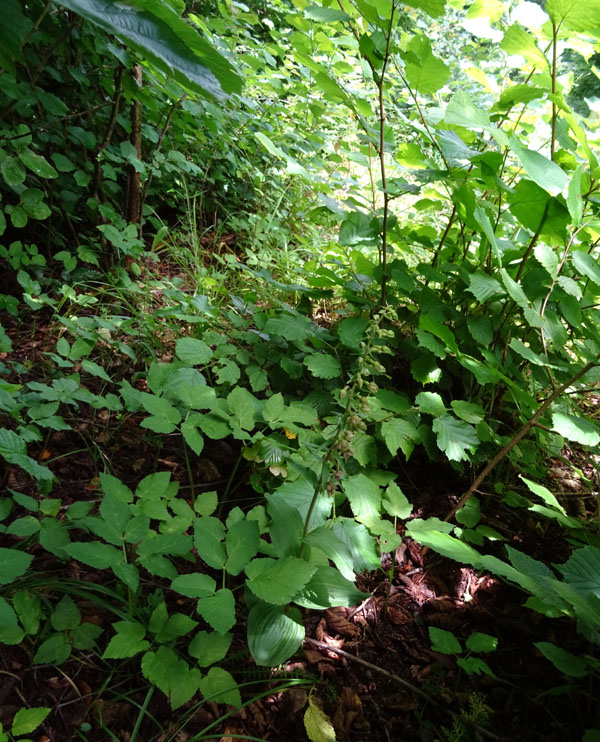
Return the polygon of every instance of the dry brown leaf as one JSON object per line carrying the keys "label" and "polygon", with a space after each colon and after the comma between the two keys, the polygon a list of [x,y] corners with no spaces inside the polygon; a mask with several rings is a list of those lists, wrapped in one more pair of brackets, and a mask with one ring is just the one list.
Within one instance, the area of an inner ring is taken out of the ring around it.
{"label": "dry brown leaf", "polygon": [[353,623],[347,620],[345,610],[342,608],[331,608],[325,611],[325,615],[328,627],[333,633],[348,637],[353,639],[359,632],[359,628]]}

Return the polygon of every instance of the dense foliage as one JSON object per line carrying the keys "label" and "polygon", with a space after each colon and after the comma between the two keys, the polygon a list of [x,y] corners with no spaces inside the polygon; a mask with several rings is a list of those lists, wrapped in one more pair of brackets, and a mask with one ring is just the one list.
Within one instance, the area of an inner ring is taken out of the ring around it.
{"label": "dense foliage", "polygon": [[[247,647],[257,665],[276,667],[294,655],[304,641],[304,611],[356,605],[370,596],[356,588],[355,575],[391,563],[407,537],[448,559],[489,572],[523,589],[530,610],[574,624],[577,650],[541,640],[535,646],[561,672],[597,690],[600,599],[597,483],[564,455],[568,445],[598,473],[597,387],[600,367],[598,138],[600,6],[597,0],[547,0],[544,9],[530,2],[415,0],[358,0],[319,5],[296,2],[199,4],[165,0],[114,5],[106,0],[4,0],[5,24],[0,31],[0,255],[6,263],[1,285],[0,452],[6,465],[0,508],[0,643],[22,646],[32,664],[60,663],[84,650],[115,663],[135,657],[149,688],[162,690],[174,709],[205,698],[238,707],[247,699],[229,663],[236,627],[246,626]],[[467,484],[443,517],[421,517],[398,483],[399,463],[417,458],[450,469]],[[63,493],[51,459],[59,436],[82,440],[98,476],[80,494]],[[511,511],[556,530],[562,564],[549,564],[515,547]],[[230,467],[224,482],[209,492],[197,478],[197,461],[220,442],[229,449]],[[546,478],[551,458],[562,458],[585,487],[588,498],[558,498]],[[154,470],[138,472],[119,456],[121,436],[134,425],[141,445],[156,450]],[[493,675],[493,660],[470,655],[494,651],[495,637],[474,633],[458,666],[468,673]],[[37,323],[51,328],[35,364],[20,352],[17,337]],[[2,740],[29,733],[44,721],[50,709],[22,709]],[[434,651],[460,656],[463,647],[449,631],[429,630]],[[161,452],[174,441],[186,466],[184,479],[161,467]],[[311,700],[306,714],[307,735],[317,742],[329,723]],[[81,619],[83,601],[96,601],[110,618],[99,624]],[[595,711],[583,716],[573,739],[594,740]],[[242,482],[254,495],[248,508],[233,496]],[[76,581],[67,576],[72,564],[98,577]]]}

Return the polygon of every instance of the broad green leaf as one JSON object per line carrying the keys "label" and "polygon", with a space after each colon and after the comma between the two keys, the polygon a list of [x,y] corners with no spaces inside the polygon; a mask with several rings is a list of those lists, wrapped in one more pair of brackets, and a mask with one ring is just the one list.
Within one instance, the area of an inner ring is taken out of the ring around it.
{"label": "broad green leaf", "polygon": [[13,597],[13,607],[26,634],[31,635],[36,634],[38,630],[41,616],[41,601],[39,595],[35,592],[28,590],[18,590]]}
{"label": "broad green leaf", "polygon": [[449,631],[432,626],[429,626],[428,629],[433,651],[445,654],[462,654],[462,648],[460,643],[456,637]]}
{"label": "broad green leaf", "polygon": [[110,0],[60,0],[63,5],[109,33],[126,40],[127,44],[163,72],[169,79],[173,79],[179,84],[219,99],[241,91],[241,80],[230,63],[199,33],[176,13],[169,3],[148,3],[137,0],[134,7],[116,5]]}
{"label": "broad green leaf", "polygon": [[217,703],[227,704],[239,708],[242,704],[240,692],[237,683],[228,671],[219,667],[213,667],[208,671],[207,675],[200,680],[199,689],[206,700]]}
{"label": "broad green leaf", "polygon": [[434,56],[429,39],[423,34],[414,34],[411,39],[403,55],[405,62],[405,74],[411,87],[423,95],[431,95],[444,86],[450,77],[450,68],[439,58]]}
{"label": "broad green leaf", "polygon": [[470,656],[472,657],[461,658],[457,658],[457,666],[464,670],[468,674],[473,674],[477,675],[486,674],[491,676],[495,676],[488,664],[482,658]]}
{"label": "broad green leaf", "polygon": [[367,595],[357,589],[354,582],[343,577],[338,570],[330,566],[318,566],[310,580],[295,598],[294,602],[303,607],[319,610],[331,607],[342,606],[348,607],[357,604],[366,599]]}
{"label": "broad green leaf", "polygon": [[200,631],[193,638],[188,647],[188,653],[197,660],[200,667],[207,667],[222,660],[228,653],[233,637],[231,633],[225,633]]}
{"label": "broad green leaf", "polygon": [[[289,556],[297,554],[301,546],[302,535],[304,530],[304,520],[298,508],[282,494],[276,493],[267,495],[268,511],[272,521],[269,529],[271,541],[279,556]],[[314,528],[314,520],[310,522]]]}
{"label": "broad green leaf", "polygon": [[432,415],[432,416],[436,417],[446,412],[446,408],[440,395],[435,392],[420,392],[415,399],[415,404],[419,407],[419,412]]}
{"label": "broad green leaf", "polygon": [[132,657],[138,653],[147,649],[150,645],[148,641],[144,639],[146,632],[145,626],[135,621],[130,621],[124,620],[113,623],[113,627],[117,633],[110,641],[103,655],[104,658],[125,658]]}
{"label": "broad green leaf", "polygon": [[598,19],[600,16],[600,0],[548,0],[545,9],[553,22],[558,25],[576,32],[589,33],[597,38],[600,37],[600,29],[598,25]]}
{"label": "broad green leaf", "polygon": [[348,214],[340,226],[339,237],[338,237],[340,245],[345,246],[353,246],[363,244],[374,244],[378,237],[377,221],[371,216],[357,211],[353,211]]}
{"label": "broad green leaf", "polygon": [[299,611],[294,608],[285,613],[283,607],[257,602],[250,608],[247,627],[248,647],[256,663],[261,666],[274,667],[286,661],[298,650],[304,638],[305,634]]}
{"label": "broad green leaf", "polygon": [[47,707],[36,707],[34,708],[22,708],[18,710],[12,722],[11,731],[12,735],[17,736],[33,732],[46,718],[52,710]]}
{"label": "broad green leaf", "polygon": [[305,543],[309,545],[317,548],[323,553],[334,563],[340,572],[347,580],[354,580],[353,561],[353,557],[345,543],[336,536],[330,527],[324,525],[308,533],[305,539]]}
{"label": "broad green leaf", "polygon": [[54,167],[42,156],[27,148],[20,151],[18,156],[21,161],[27,168],[40,177],[44,179],[52,179],[58,177],[58,174]]}
{"label": "broad green leaf", "polygon": [[351,20],[351,16],[344,12],[336,8],[324,7],[316,5],[310,5],[303,10],[304,16],[310,20],[327,23],[331,23],[339,21],[347,22]]}
{"label": "broad green leaf", "polygon": [[472,652],[481,653],[488,653],[496,650],[498,643],[498,638],[488,634],[477,632],[475,632],[469,636],[465,643],[467,648]]}
{"label": "broad green leaf", "polygon": [[463,91],[459,91],[453,95],[446,108],[444,120],[451,125],[462,126],[469,129],[481,129],[489,133],[496,141],[499,145],[503,147],[508,145],[508,137],[500,130],[491,124],[489,117],[486,113],[475,107],[469,95]]}
{"label": "broad green leaf", "polygon": [[26,177],[26,169],[17,157],[5,156],[0,163],[0,171],[7,185],[12,187],[17,186],[24,182]]}
{"label": "broad green leaf", "polygon": [[33,658],[33,664],[60,664],[66,660],[71,654],[71,645],[67,641],[63,632],[53,634],[40,644]]}
{"label": "broad green leaf", "polygon": [[439,530],[429,530],[426,526],[427,522],[407,521],[407,531],[413,539],[439,553],[443,556],[461,563],[465,563],[470,564],[476,568],[480,568],[481,558],[478,552],[469,545],[450,535]]}
{"label": "broad green leaf", "polygon": [[341,376],[341,368],[337,359],[332,355],[320,353],[315,353],[305,356],[303,362],[315,378],[320,378],[327,379],[336,378]]}
{"label": "broad green leaf", "polygon": [[539,263],[543,266],[552,278],[556,278],[558,271],[558,258],[551,247],[539,241],[534,248],[534,254]]}
{"label": "broad green leaf", "polygon": [[246,572],[249,578],[245,583],[255,595],[263,601],[277,605],[283,605],[289,603],[306,585],[316,570],[315,566],[293,556],[277,559],[256,559],[246,566]]}
{"label": "broad green leaf", "polygon": [[410,7],[422,9],[429,15],[433,17],[438,17],[443,15],[445,10],[446,0],[410,0],[405,4]]}
{"label": "broad green leaf", "polygon": [[227,559],[225,566],[225,570],[232,575],[238,575],[252,558],[256,555],[259,547],[259,529],[257,521],[241,520],[230,527],[227,533],[226,539]]}
{"label": "broad green leaf", "polygon": [[380,487],[364,474],[360,473],[349,477],[342,481],[342,487],[350,503],[355,518],[359,521],[363,521],[376,518],[378,517],[381,505],[382,495]]}
{"label": "broad green leaf", "polygon": [[265,325],[265,332],[272,334],[279,335],[289,341],[302,341],[315,334],[315,329],[312,322],[307,318],[300,315],[295,315],[287,313],[283,313],[278,316],[269,319]]}
{"label": "broad green leaf", "polygon": [[65,595],[61,599],[56,606],[51,616],[50,621],[53,627],[57,631],[61,631],[67,629],[74,629],[81,621],[81,614],[77,606],[69,596]]}
{"label": "broad green leaf", "polygon": [[306,169],[292,157],[287,154],[273,143],[263,132],[255,132],[254,136],[265,148],[272,155],[286,161],[288,173],[289,172],[301,175],[310,180],[310,175]]}
{"label": "broad green leaf", "polygon": [[589,254],[580,250],[574,250],[571,256],[573,264],[577,271],[593,281],[596,285],[600,286],[600,267],[595,259]]}
{"label": "broad green leaf", "polygon": [[511,55],[519,55],[525,58],[525,60],[535,66],[548,67],[548,62],[544,54],[538,47],[533,36],[516,22],[505,31],[503,39],[500,44],[502,49]]}
{"label": "broad green leaf", "polygon": [[335,742],[336,738],[335,730],[330,719],[314,701],[313,696],[309,696],[308,701],[308,706],[304,715],[304,724],[308,738],[312,742]]}
{"label": "broad green leaf", "polygon": [[214,594],[216,589],[216,584],[214,579],[208,575],[200,573],[192,573],[185,575],[181,575],[172,581],[171,588],[177,592],[190,598],[207,597]]}
{"label": "broad green leaf", "polygon": [[540,153],[529,149],[523,146],[514,134],[509,142],[514,153],[520,161],[526,173],[534,182],[553,196],[562,193],[567,186],[569,180],[567,175],[558,164],[549,159]]}
{"label": "broad green leaf", "polygon": [[187,420],[181,423],[180,429],[186,443],[195,454],[199,456],[204,448],[204,440],[197,427]]}
{"label": "broad green leaf", "polygon": [[457,522],[469,528],[473,528],[480,521],[481,515],[481,510],[479,501],[476,496],[471,496],[467,501],[456,513],[456,518]]}
{"label": "broad green leaf", "polygon": [[204,365],[208,363],[212,357],[213,352],[210,347],[201,339],[187,337],[178,339],[175,344],[175,351],[178,358],[189,365]]}
{"label": "broad green leaf", "polygon": [[484,409],[478,404],[461,400],[452,400],[451,406],[456,415],[467,422],[475,425],[484,420],[486,414]]}
{"label": "broad green leaf", "polygon": [[270,422],[279,421],[284,413],[285,405],[283,397],[281,393],[276,393],[267,399],[263,406],[262,414],[265,421]]}
{"label": "broad green leaf", "polygon": [[345,346],[354,350],[359,350],[360,344],[365,338],[365,334],[369,323],[367,319],[356,317],[348,317],[341,321],[337,328],[337,334],[340,340]]}
{"label": "broad green leaf", "polygon": [[254,399],[252,394],[243,387],[237,386],[227,395],[227,403],[233,419],[243,430],[251,430],[254,426],[255,414]]}
{"label": "broad green leaf", "polygon": [[510,296],[517,305],[523,308],[527,308],[529,304],[528,298],[521,287],[519,283],[512,278],[506,270],[503,267],[500,272],[501,274],[502,280],[507,291]]}
{"label": "broad green leaf", "polygon": [[233,593],[228,588],[222,588],[216,592],[214,596],[199,598],[197,602],[197,611],[211,627],[220,633],[223,634],[229,631],[235,623],[235,599]]}
{"label": "broad green leaf", "polygon": [[448,349],[455,353],[458,352],[458,349],[455,337],[452,331],[445,325],[439,322],[433,317],[427,314],[421,313],[419,316],[419,328],[424,331],[430,333],[443,341]]}
{"label": "broad green leaf", "polygon": [[564,674],[573,677],[584,677],[588,672],[588,664],[584,658],[576,656],[564,649],[548,642],[538,642],[533,644],[548,660]]}
{"label": "broad green leaf", "polygon": [[391,390],[379,389],[376,396],[383,409],[399,413],[405,412],[410,409],[412,405],[408,397],[404,394],[399,394]]}
{"label": "broad green leaf", "polygon": [[547,488],[520,475],[522,480],[533,493],[538,495],[545,503],[554,508],[555,508],[564,514],[566,513],[563,507],[559,502],[554,494],[547,489]]}
{"label": "broad green leaf", "polygon": [[23,640],[25,633],[23,629],[18,625],[17,614],[13,608],[4,598],[0,597],[0,643],[9,645],[18,644]]}
{"label": "broad green leaf", "polygon": [[597,446],[600,442],[600,435],[596,426],[588,419],[571,415],[565,413],[555,412],[552,417],[553,421],[553,430],[557,432],[568,440],[589,446]]}
{"label": "broad green leaf", "polygon": [[33,559],[33,555],[27,554],[18,550],[0,547],[0,584],[10,584],[25,573],[29,567]]}
{"label": "broad green leaf", "polygon": [[14,60],[22,60],[22,49],[26,39],[33,26],[33,22],[23,14],[23,9],[19,0],[5,0],[2,5],[3,21],[0,25],[0,66],[15,74]]}
{"label": "broad green leaf", "polygon": [[399,448],[403,453],[407,459],[414,449],[416,440],[418,436],[416,427],[408,420],[400,418],[392,418],[392,419],[381,423],[381,434],[391,454],[395,456]]}
{"label": "broad green leaf", "polygon": [[483,303],[496,296],[504,293],[504,289],[498,280],[481,272],[478,271],[471,274],[469,278],[469,291],[474,295],[478,302]]}
{"label": "broad green leaf", "polygon": [[478,445],[479,441],[476,431],[471,425],[448,414],[444,414],[434,420],[432,426],[433,430],[437,436],[437,443],[440,449],[445,452],[448,457],[451,461],[455,461],[468,460],[468,452],[474,452]]}
{"label": "broad green leaf", "polygon": [[89,566],[99,569],[106,569],[125,562],[125,558],[122,551],[110,545],[97,542],[74,542],[63,547],[65,552],[71,557]]}
{"label": "broad green leaf", "polygon": [[583,214],[582,183],[583,164],[579,164],[572,176],[568,187],[567,204],[572,220],[574,227],[579,227],[581,223]]}
{"label": "broad green leaf", "polygon": [[405,519],[409,517],[412,511],[412,505],[408,500],[396,483],[392,482],[387,486],[382,502],[383,508],[390,516]]}
{"label": "broad green leaf", "polygon": [[222,541],[225,535],[222,524],[217,519],[210,516],[199,517],[195,524],[194,531],[194,544],[198,552],[198,556],[210,566],[215,569],[223,569],[227,558],[224,545]]}
{"label": "broad green leaf", "polygon": [[600,599],[600,548],[587,545],[583,547],[576,549],[566,563],[558,567],[565,579],[580,595],[585,596],[592,594]]}
{"label": "broad green leaf", "polygon": [[181,613],[172,614],[156,635],[156,641],[160,643],[169,643],[182,636],[186,635],[196,627],[198,622],[186,615]]}

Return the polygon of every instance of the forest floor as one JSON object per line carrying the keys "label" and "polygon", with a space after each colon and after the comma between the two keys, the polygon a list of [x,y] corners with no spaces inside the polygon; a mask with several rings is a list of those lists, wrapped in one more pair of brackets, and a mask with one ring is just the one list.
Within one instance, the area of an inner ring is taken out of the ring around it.
{"label": "forest floor", "polygon": [[[243,699],[255,698],[240,711],[210,703],[192,707],[191,702],[172,712],[164,695],[156,689],[144,711],[136,735],[137,742],[184,742],[191,739],[307,740],[303,719],[310,689],[335,727],[338,742],[399,742],[403,740],[534,740],[553,742],[580,741],[583,729],[598,723],[597,699],[588,698],[553,667],[535,648],[532,642],[551,641],[577,652],[579,639],[570,620],[548,619],[522,606],[526,596],[496,578],[443,558],[406,539],[382,570],[358,576],[357,586],[371,597],[353,608],[303,612],[307,638],[300,653],[275,672],[256,667],[247,650],[244,622],[238,622],[232,650],[223,665],[242,684]],[[61,665],[32,665],[30,652],[22,645],[0,647],[0,722],[7,723],[21,706],[49,706],[53,711],[34,738],[39,742],[129,740],[148,698],[138,658],[109,664],[96,652],[78,652]],[[72,431],[52,431],[42,447],[29,453],[48,465],[58,479],[51,496],[61,499],[63,508],[78,500],[97,500],[102,458],[110,459],[111,470],[130,487],[155,470],[169,470],[184,496],[192,489],[179,443],[168,436],[152,440],[139,424],[142,416],[129,415],[123,423],[83,405],[70,419]],[[416,452],[407,463],[397,458],[398,482],[419,517],[445,517],[469,484],[441,460],[433,463]],[[491,497],[486,500],[485,520],[532,556],[548,563],[564,561],[568,554],[556,554],[557,543],[565,545],[552,524],[544,530]],[[457,657],[432,651],[428,630],[432,626],[451,631],[463,644],[474,631],[498,637],[497,650],[483,656],[493,674],[467,674],[456,664]],[[195,491],[224,489],[239,442],[226,440],[214,442],[191,461]],[[31,375],[9,380],[21,383],[39,378],[45,362],[44,352],[56,346],[51,327],[40,322],[36,328],[7,327],[13,342],[12,360],[26,361]],[[62,562],[35,545],[33,569],[50,583],[57,577],[107,586],[114,579],[109,571],[87,569],[73,562]],[[237,472],[229,505],[251,506],[261,500],[249,484],[250,464]],[[38,497],[31,479],[15,466],[5,468],[2,487]],[[78,602],[84,620],[108,627],[111,617],[94,602]],[[141,586],[145,593],[168,587],[168,581],[146,574]],[[176,610],[193,614],[193,601],[181,597]],[[3,546],[15,544],[14,537],[3,536]],[[244,609],[240,599],[237,609],[241,616]]]}

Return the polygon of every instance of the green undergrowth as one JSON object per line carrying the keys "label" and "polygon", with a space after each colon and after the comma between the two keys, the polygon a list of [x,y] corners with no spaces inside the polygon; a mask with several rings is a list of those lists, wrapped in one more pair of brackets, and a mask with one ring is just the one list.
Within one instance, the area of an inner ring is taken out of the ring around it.
{"label": "green undergrowth", "polygon": [[[539,638],[534,648],[568,680],[555,691],[579,697],[598,686],[600,623],[597,390],[600,372],[598,166],[593,68],[599,33],[587,4],[550,1],[535,23],[514,20],[510,3],[381,2],[273,5],[273,21],[261,10],[232,2],[202,16],[178,2],[127,3],[121,16],[104,0],[17,4],[7,3],[18,39],[0,50],[0,256],[5,260],[0,337],[0,453],[8,469],[0,502],[0,643],[21,648],[33,665],[60,665],[86,651],[103,667],[141,674],[148,690],[132,735],[135,740],[156,687],[181,714],[181,728],[206,700],[240,708],[255,691],[236,671],[242,657],[265,669],[283,665],[303,646],[306,612],[355,605],[370,597],[355,586],[358,573],[376,572],[392,586],[396,550],[406,537],[449,559],[495,575],[521,589],[527,609],[572,626],[578,650]],[[465,489],[454,508],[442,492],[436,517],[418,511],[398,483],[399,465],[416,456],[454,473]],[[431,628],[433,651],[454,656],[462,672],[494,676],[495,635],[474,632],[463,643],[449,631]],[[79,440],[95,471],[81,497],[65,492],[51,460],[54,440]],[[575,508],[548,485],[548,466],[572,446],[585,466],[569,463],[586,493]],[[563,561],[551,564],[518,547],[520,519],[556,533]],[[223,483],[210,492],[197,477],[197,462],[221,440],[232,453]],[[133,428],[140,450],[157,452],[149,471],[138,472],[119,456],[120,443]],[[3,740],[35,731],[48,709],[19,710]],[[310,740],[331,739],[327,718],[310,695],[306,726]],[[187,473],[180,482],[159,461],[165,446],[176,451]],[[474,18],[486,21],[491,34],[475,48],[465,36]],[[587,87],[569,74],[575,48]],[[487,705],[473,696],[471,714],[488,720]],[[581,730],[599,724],[592,711],[581,715]],[[80,89],[82,109],[71,110],[73,85]],[[91,602],[102,619],[90,621],[83,608]],[[34,364],[25,348],[41,336]],[[456,739],[464,732],[458,722],[446,735]],[[315,678],[299,678],[296,683],[315,689]],[[74,568],[84,579],[65,577]]]}

